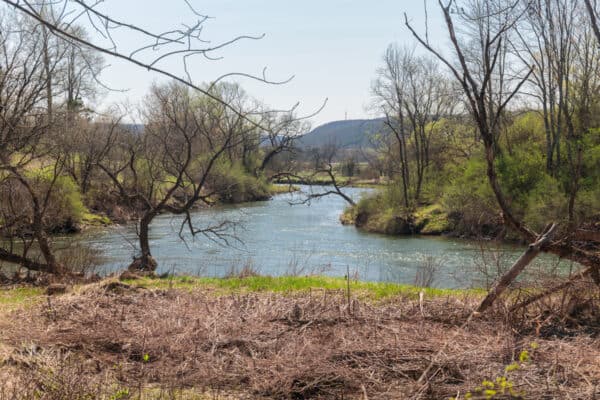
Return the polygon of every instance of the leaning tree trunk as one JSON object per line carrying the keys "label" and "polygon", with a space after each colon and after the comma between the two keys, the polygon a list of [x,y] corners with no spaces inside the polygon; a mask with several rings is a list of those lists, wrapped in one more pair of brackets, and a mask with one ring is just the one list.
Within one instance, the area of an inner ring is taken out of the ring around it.
{"label": "leaning tree trunk", "polygon": [[530,244],[528,248],[525,252],[515,263],[498,281],[490,291],[478,308],[476,312],[483,312],[491,306],[495,301],[511,284],[520,274],[524,270],[526,266],[530,264],[541,251],[543,247],[549,242],[553,233],[556,228],[556,224],[550,224],[534,243]]}
{"label": "leaning tree trunk", "polygon": [[25,268],[32,271],[45,272],[49,272],[50,268],[47,264],[40,263],[23,256],[15,254],[0,248],[0,261],[8,262],[8,263],[20,265]]}
{"label": "leaning tree trunk", "polygon": [[57,261],[55,256],[51,248],[48,238],[43,229],[35,228],[35,237],[38,243],[41,252],[43,256],[46,261],[46,268],[45,272],[58,275],[64,274],[66,272],[64,267]]}

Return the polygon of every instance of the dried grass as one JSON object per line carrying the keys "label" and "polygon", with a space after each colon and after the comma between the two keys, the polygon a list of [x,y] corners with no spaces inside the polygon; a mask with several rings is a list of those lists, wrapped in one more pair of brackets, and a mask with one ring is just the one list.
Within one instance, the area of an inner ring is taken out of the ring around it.
{"label": "dried grass", "polygon": [[[12,319],[1,324],[2,339],[9,347],[2,372],[9,368],[14,382],[24,382],[47,391],[47,370],[62,380],[50,387],[71,387],[73,392],[64,398],[78,398],[75,392],[93,392],[97,398],[109,398],[109,393],[121,387],[143,391],[159,387],[165,394],[192,388],[201,393],[237,393],[238,398],[306,399],[310,398],[379,399],[409,398],[415,394],[417,380],[435,356],[436,361],[422,398],[439,399],[462,394],[489,379],[503,375],[506,366],[518,358],[520,351],[534,341],[539,345],[531,362],[510,374],[516,388],[527,392],[527,398],[557,398],[588,399],[600,392],[597,386],[600,381],[600,339],[583,335],[562,339],[545,339],[519,333],[498,314],[475,320],[465,328],[460,327],[473,308],[475,300],[451,298],[426,299],[421,313],[418,301],[398,297],[376,304],[353,300],[349,306],[344,292],[316,290],[300,294],[280,295],[269,293],[218,295],[209,291],[151,290],[133,288],[123,284],[96,284],[81,293],[52,298],[51,303],[14,313]],[[68,376],[84,379],[85,388],[78,387]],[[23,343],[34,344],[34,351],[24,351]],[[452,338],[442,354],[437,353]],[[5,393],[11,386],[4,381]]]}

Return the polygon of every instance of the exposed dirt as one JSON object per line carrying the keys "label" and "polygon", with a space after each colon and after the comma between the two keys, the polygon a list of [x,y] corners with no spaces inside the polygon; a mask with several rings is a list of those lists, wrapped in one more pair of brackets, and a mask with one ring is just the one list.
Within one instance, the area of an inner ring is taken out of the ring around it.
{"label": "exposed dirt", "polygon": [[[102,283],[89,286],[81,293],[53,297],[39,305],[14,312],[0,323],[0,347],[4,362],[0,374],[12,378],[2,380],[5,396],[17,385],[27,384],[48,398],[84,398],[77,393],[113,393],[120,388],[129,388],[123,398],[142,388],[162,388],[164,393],[174,393],[173,388],[232,393],[241,398],[306,399],[310,398],[379,399],[417,398],[440,399],[464,394],[489,380],[504,376],[513,384],[514,393],[525,392],[528,399],[547,398],[589,399],[600,395],[600,339],[584,334],[563,338],[543,338],[520,333],[503,321],[499,313],[474,319],[469,325],[462,326],[473,307],[472,301],[451,298],[425,299],[422,306],[415,300],[396,298],[378,304],[354,301],[349,305],[343,293],[314,290],[308,293],[283,296],[270,293],[219,295],[209,290],[167,291],[141,289],[118,283],[108,285]],[[416,382],[431,363],[432,367],[424,386]],[[519,367],[508,373],[504,369],[515,362]],[[528,359],[518,360],[523,350],[528,350]]]}

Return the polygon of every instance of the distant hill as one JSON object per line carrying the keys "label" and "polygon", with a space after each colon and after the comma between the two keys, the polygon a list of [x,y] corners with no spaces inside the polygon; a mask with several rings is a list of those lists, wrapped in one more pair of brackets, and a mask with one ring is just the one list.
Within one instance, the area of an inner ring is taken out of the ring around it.
{"label": "distant hill", "polygon": [[369,145],[368,136],[380,131],[383,126],[383,119],[365,119],[363,120],[345,120],[329,122],[316,128],[302,137],[299,141],[300,146],[305,148],[318,147],[333,143],[342,148],[354,148],[365,147]]}

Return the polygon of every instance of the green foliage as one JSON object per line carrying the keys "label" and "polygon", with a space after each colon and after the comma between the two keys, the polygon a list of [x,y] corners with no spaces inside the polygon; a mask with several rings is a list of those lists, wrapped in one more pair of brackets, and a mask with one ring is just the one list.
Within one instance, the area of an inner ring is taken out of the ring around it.
{"label": "green foliage", "polygon": [[371,232],[390,234],[409,234],[414,233],[415,228],[411,212],[403,207],[398,201],[402,196],[401,189],[396,185],[388,185],[372,195],[363,197],[357,204],[353,211],[355,224],[359,227]]}
{"label": "green foliage", "polygon": [[[392,177],[393,183],[361,203],[353,211],[353,217],[362,227],[379,232],[396,232],[389,227],[396,217],[400,216],[408,220],[412,218],[419,232],[432,233],[450,232],[454,234],[472,236],[496,236],[504,232],[503,221],[498,204],[487,175],[487,165],[481,142],[474,139],[477,135],[469,120],[442,119],[433,127],[430,165],[426,170],[419,200],[421,204],[411,205],[410,210],[403,210],[404,200],[400,177]],[[550,220],[563,224],[568,217],[569,192],[574,181],[574,172],[569,164],[566,139],[561,140],[561,160],[554,160],[561,168],[548,171],[546,156],[546,133],[541,113],[532,111],[508,116],[497,146],[495,165],[499,185],[511,212],[533,230],[540,231]],[[582,150],[582,162],[575,206],[575,222],[579,224],[600,213],[600,128],[593,128],[570,141],[574,153],[578,148]],[[412,186],[415,180],[415,160],[409,156]],[[389,163],[399,163],[394,158],[395,150],[391,149]],[[431,205],[440,205],[432,210],[426,210]],[[348,220],[350,216],[347,212],[343,220]]]}
{"label": "green foliage", "polygon": [[111,400],[119,400],[126,399],[130,397],[130,393],[129,389],[125,388],[120,388],[113,394],[108,398]]}
{"label": "green foliage", "polygon": [[560,185],[557,180],[545,174],[541,178],[524,198],[525,203],[522,207],[525,223],[535,230],[539,231],[550,221],[554,221],[559,222],[567,216],[567,197],[560,189]]}
{"label": "green foliage", "polygon": [[497,169],[502,188],[512,205],[523,209],[528,201],[528,196],[532,191],[536,189],[537,185],[547,177],[545,173],[545,165],[541,153],[528,151],[522,149],[514,152],[512,154],[504,153],[497,158]]}
{"label": "green foliage", "polygon": [[525,399],[525,392],[516,390],[515,384],[511,379],[511,375],[516,373],[522,369],[527,368],[532,362],[533,353],[540,347],[536,342],[531,342],[528,349],[523,349],[519,354],[517,360],[508,365],[504,369],[504,374],[493,379],[482,381],[481,385],[470,391],[465,394],[465,399],[472,399],[470,400],[481,399],[489,400],[498,399]]}
{"label": "green foliage", "polygon": [[38,198],[44,199],[49,192],[49,198],[47,210],[45,216],[47,229],[52,230],[65,228],[70,229],[76,224],[80,223],[88,211],[84,203],[80,189],[76,182],[69,176],[64,175],[54,176],[55,171],[51,168],[40,168],[28,172],[27,176],[38,193]]}
{"label": "green foliage", "polygon": [[528,112],[514,118],[511,124],[508,125],[506,134],[502,143],[506,147],[508,151],[514,151],[515,149],[526,148],[532,153],[545,154],[544,129],[544,123],[541,114],[536,112]]}
{"label": "green foliage", "polygon": [[242,202],[268,199],[271,195],[270,186],[263,177],[257,178],[249,173],[239,164],[231,164],[222,160],[214,169],[210,177],[210,189],[215,192],[221,201],[227,203],[237,203]]}
{"label": "green foliage", "polygon": [[71,177],[62,176],[57,179],[56,186],[56,190],[53,194],[54,200],[56,201],[59,208],[64,211],[66,217],[70,218],[76,222],[80,222],[84,216],[88,211],[84,204],[83,199],[78,186]]}
{"label": "green foliage", "polygon": [[[226,294],[244,292],[268,292],[291,293],[301,291],[306,291],[316,288],[345,291],[347,287],[346,279],[320,276],[287,276],[275,277],[254,275],[243,278],[197,278],[184,276],[164,279],[146,278],[125,282],[134,285],[150,288],[202,289],[209,288],[219,289],[221,294]],[[478,290],[463,290],[428,288],[421,288],[410,285],[380,282],[365,282],[352,280],[350,283],[352,292],[361,297],[377,300],[397,296],[403,296],[413,299],[418,299],[420,291],[425,291],[425,295],[429,297],[459,296],[478,296],[485,292]]]}
{"label": "green foliage", "polygon": [[492,234],[497,226],[498,207],[493,193],[486,176],[486,163],[478,157],[473,157],[461,165],[453,167],[452,179],[447,184],[444,189],[444,193],[440,201],[443,209],[448,215],[454,231],[458,233],[471,235]]}

